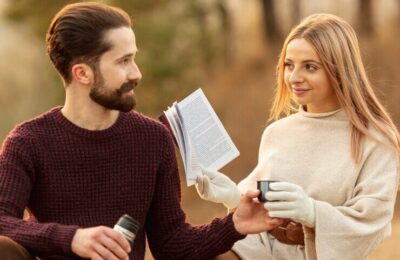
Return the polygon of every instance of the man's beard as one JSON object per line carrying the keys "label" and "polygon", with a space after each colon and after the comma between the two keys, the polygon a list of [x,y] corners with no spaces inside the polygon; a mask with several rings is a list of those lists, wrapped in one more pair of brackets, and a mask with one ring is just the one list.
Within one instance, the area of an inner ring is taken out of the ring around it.
{"label": "man's beard", "polygon": [[137,80],[132,80],[128,81],[121,85],[121,87],[115,90],[107,90],[107,86],[105,84],[103,76],[100,72],[96,71],[94,74],[95,77],[93,86],[90,91],[90,96],[93,101],[108,109],[117,110],[125,112],[129,112],[136,107],[136,101],[134,95],[124,95],[135,88],[137,84]]}

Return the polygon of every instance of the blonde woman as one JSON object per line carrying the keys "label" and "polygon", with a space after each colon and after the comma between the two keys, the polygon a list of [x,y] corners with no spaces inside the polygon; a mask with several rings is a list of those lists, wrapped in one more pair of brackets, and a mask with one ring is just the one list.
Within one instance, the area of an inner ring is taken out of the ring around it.
{"label": "blonde woman", "polygon": [[[276,120],[265,129],[260,144],[258,164],[251,174],[238,185],[240,192],[256,188],[256,181],[261,179],[280,180],[270,186],[274,190],[266,193],[266,198],[273,201],[264,204],[271,217],[285,219],[284,225],[266,233],[251,235],[236,243],[231,250],[219,258],[240,259],[365,259],[391,232],[391,223],[398,185],[400,141],[399,133],[389,116],[374,94],[363,65],[355,32],[347,22],[337,16],[326,14],[316,14],[308,17],[290,32],[283,46],[277,68],[277,89],[270,116],[270,120]],[[221,173],[204,171],[204,175],[198,181],[197,188],[201,197],[235,207],[233,201],[237,201],[237,189],[229,179]]]}

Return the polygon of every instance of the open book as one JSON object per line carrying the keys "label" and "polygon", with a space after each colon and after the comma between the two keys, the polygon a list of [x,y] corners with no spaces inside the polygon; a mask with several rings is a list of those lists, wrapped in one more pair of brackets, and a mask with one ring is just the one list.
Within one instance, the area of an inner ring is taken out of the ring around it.
{"label": "open book", "polygon": [[188,186],[195,184],[196,179],[201,173],[200,165],[210,170],[218,170],[224,166],[239,155],[239,152],[229,136],[215,112],[208,101],[202,90],[198,89],[190,95],[178,103],[176,102],[164,112],[165,118],[161,115],[160,121],[166,124],[170,128],[172,133],[179,148],[183,162]]}

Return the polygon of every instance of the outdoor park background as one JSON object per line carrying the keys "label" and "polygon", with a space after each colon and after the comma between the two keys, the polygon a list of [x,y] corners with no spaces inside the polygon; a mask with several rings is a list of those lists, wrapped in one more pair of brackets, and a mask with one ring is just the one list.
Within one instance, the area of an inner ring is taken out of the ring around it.
{"label": "outdoor park background", "polygon": [[[281,45],[291,26],[310,13],[324,12],[338,15],[349,21],[357,31],[366,67],[377,92],[398,126],[400,126],[400,75],[399,71],[400,51],[400,0],[213,0],[135,0],[104,1],[121,7],[132,15],[139,50],[137,62],[144,76],[137,90],[138,111],[156,118],[172,101],[179,100],[201,86],[242,155],[221,170],[237,182],[245,177],[255,166],[261,133],[265,127],[275,84],[275,67]],[[46,30],[51,18],[60,7],[72,1],[32,0],[0,0],[0,143],[16,124],[63,103],[64,91],[60,80],[45,54],[44,39]],[[190,223],[195,224],[207,223],[213,218],[227,214],[223,206],[200,200],[193,186],[187,189],[181,166],[182,190],[182,203]],[[400,204],[397,202],[393,225],[393,235],[371,255],[370,259],[400,259]]]}

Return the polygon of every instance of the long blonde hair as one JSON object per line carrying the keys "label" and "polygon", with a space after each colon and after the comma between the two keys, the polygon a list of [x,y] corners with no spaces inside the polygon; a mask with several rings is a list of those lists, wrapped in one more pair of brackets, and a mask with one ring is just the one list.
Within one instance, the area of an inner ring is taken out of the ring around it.
{"label": "long blonde hair", "polygon": [[360,162],[362,155],[362,145],[364,137],[375,139],[371,134],[367,127],[373,127],[386,138],[399,156],[400,150],[400,136],[396,127],[388,114],[375,95],[367,76],[361,57],[357,37],[352,27],[344,20],[336,16],[328,14],[314,14],[304,19],[299,25],[292,29],[285,41],[282,49],[277,67],[277,84],[275,96],[271,110],[269,120],[274,120],[278,119],[283,115],[289,115],[298,110],[291,98],[291,93],[289,88],[284,81],[284,65],[287,45],[294,39],[303,38],[312,45],[319,56],[322,64],[327,73],[332,86],[341,106],[349,118],[351,125],[351,156],[355,162]]}

